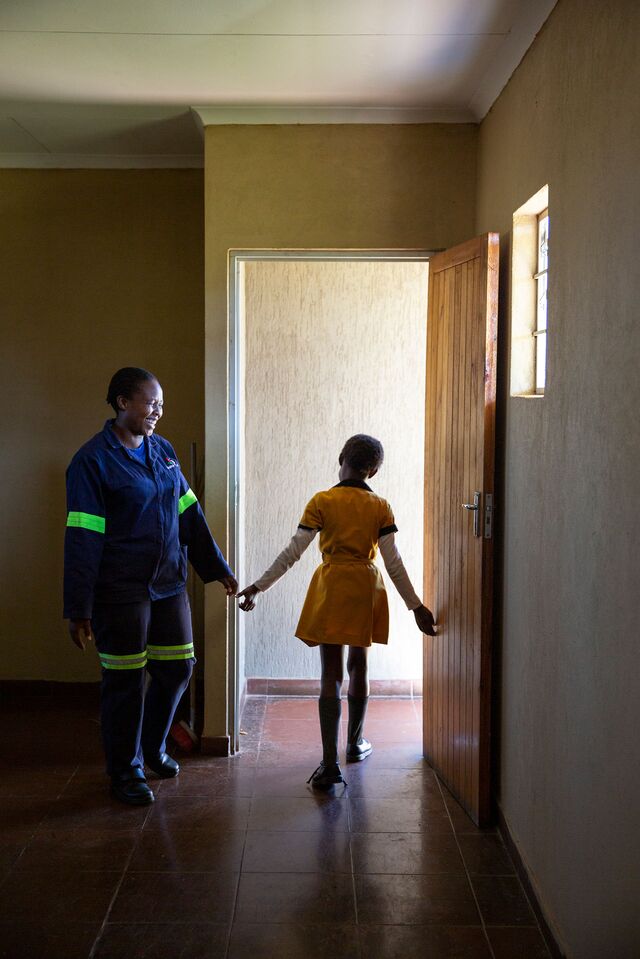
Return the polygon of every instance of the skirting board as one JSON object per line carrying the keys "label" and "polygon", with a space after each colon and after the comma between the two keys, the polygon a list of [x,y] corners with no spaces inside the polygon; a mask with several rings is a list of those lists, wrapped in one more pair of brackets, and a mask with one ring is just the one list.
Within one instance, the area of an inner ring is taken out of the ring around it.
{"label": "skirting board", "polygon": [[[313,679],[274,679],[253,677],[246,680],[246,695],[284,696],[288,697],[307,696],[317,696],[319,692],[319,680]],[[422,696],[422,680],[370,680],[370,696],[389,697],[409,698]],[[346,695],[347,681],[343,688],[343,694]]]}
{"label": "skirting board", "polygon": [[230,756],[230,735],[224,736],[215,736],[211,737],[203,736],[200,741],[200,750],[201,754],[222,757],[226,757]]}
{"label": "skirting board", "polygon": [[566,955],[560,947],[551,928],[548,923],[541,908],[539,900],[519,850],[512,836],[501,808],[497,802],[495,804],[498,828],[506,846],[538,922],[543,936],[552,959],[566,959]]}

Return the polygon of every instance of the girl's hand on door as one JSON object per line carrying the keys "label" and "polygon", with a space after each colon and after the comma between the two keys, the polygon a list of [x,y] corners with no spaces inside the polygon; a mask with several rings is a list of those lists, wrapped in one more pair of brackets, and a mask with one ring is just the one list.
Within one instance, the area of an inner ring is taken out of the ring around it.
{"label": "girl's hand on door", "polygon": [[431,636],[436,636],[434,616],[429,609],[423,605],[418,607],[414,611],[415,619],[419,629],[424,633]]}
{"label": "girl's hand on door", "polygon": [[255,585],[250,585],[236,594],[239,601],[241,597],[245,597],[244,601],[239,603],[240,609],[246,612],[253,610],[255,607],[254,599],[259,591]]}

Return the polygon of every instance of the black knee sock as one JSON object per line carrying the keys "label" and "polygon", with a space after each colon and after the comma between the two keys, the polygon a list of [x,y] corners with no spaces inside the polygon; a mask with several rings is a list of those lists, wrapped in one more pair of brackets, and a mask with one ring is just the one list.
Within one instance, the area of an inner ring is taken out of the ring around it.
{"label": "black knee sock", "polygon": [[349,711],[347,745],[357,745],[363,737],[363,730],[368,701],[368,697],[355,697],[348,694],[348,707]]}
{"label": "black knee sock", "polygon": [[320,697],[318,702],[323,751],[323,761],[325,765],[332,765],[338,763],[338,737],[341,712],[341,699],[334,697]]}

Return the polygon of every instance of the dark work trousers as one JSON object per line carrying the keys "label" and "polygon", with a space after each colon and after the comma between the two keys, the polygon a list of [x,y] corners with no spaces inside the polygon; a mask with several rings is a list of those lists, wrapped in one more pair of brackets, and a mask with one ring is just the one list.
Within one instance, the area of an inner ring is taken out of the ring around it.
{"label": "dark work trousers", "polygon": [[92,626],[102,667],[101,704],[101,722],[107,772],[111,776],[123,774],[132,768],[143,766],[144,756],[154,758],[166,751],[166,738],[178,703],[189,682],[195,660],[194,655],[190,606],[186,592],[164,599],[124,604],[97,604],[93,610]]}

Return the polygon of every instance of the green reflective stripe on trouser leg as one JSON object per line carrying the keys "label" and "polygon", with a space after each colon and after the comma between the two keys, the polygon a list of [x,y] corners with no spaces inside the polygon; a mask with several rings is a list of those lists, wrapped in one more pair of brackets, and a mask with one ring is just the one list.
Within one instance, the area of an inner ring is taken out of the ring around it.
{"label": "green reflective stripe on trouser leg", "polygon": [[194,648],[193,643],[173,646],[161,646],[148,644],[147,648],[148,660],[162,661],[181,660],[189,659],[194,657]]}
{"label": "green reflective stripe on trouser leg", "polygon": [[144,651],[140,653],[121,655],[117,655],[99,652],[99,656],[101,664],[104,669],[119,670],[125,670],[140,669],[146,667],[147,657],[147,653]]}
{"label": "green reflective stripe on trouser leg", "polygon": [[183,513],[186,509],[194,503],[197,502],[197,497],[190,488],[178,499],[178,511],[179,515]]}
{"label": "green reflective stripe on trouser leg", "polygon": [[67,527],[78,527],[83,528],[104,534],[106,522],[104,517],[93,514],[77,511],[70,511],[68,515],[67,522]]}

